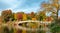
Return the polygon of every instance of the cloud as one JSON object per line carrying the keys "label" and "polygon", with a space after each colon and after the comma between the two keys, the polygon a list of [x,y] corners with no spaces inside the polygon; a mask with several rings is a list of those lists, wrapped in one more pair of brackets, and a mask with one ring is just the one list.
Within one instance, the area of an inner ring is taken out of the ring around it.
{"label": "cloud", "polygon": [[29,7],[31,8],[27,8],[23,9],[25,8],[21,9],[19,9],[12,11],[15,12],[26,12],[24,13],[36,12],[38,11],[39,7]]}
{"label": "cloud", "polygon": [[[25,1],[19,0],[21,1],[15,0],[0,0],[0,4],[1,2],[0,6],[1,4],[0,9],[2,8],[5,9],[13,9],[17,7],[17,6],[23,4],[21,3]],[[3,5],[3,6],[2,7],[2,5]],[[6,5],[6,6],[5,7],[5,5]]]}
{"label": "cloud", "polygon": [[35,12],[39,9],[41,2],[45,1],[43,0],[0,0],[0,10],[11,9],[14,11],[12,12],[17,12],[22,11],[27,13],[33,11]]}
{"label": "cloud", "polygon": [[17,12],[22,11],[28,13],[33,11],[36,12],[40,7],[40,2],[42,1],[37,1],[35,0],[33,3],[31,0],[29,1],[25,0],[25,2],[20,5],[17,6],[19,7],[14,8],[14,11],[12,12]]}

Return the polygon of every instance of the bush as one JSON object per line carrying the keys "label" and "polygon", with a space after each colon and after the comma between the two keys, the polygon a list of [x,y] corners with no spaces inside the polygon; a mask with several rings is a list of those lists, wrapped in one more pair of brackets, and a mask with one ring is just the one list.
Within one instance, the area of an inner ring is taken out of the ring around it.
{"label": "bush", "polygon": [[56,19],[53,21],[55,22],[51,24],[50,27],[50,31],[53,33],[60,33],[60,19]]}

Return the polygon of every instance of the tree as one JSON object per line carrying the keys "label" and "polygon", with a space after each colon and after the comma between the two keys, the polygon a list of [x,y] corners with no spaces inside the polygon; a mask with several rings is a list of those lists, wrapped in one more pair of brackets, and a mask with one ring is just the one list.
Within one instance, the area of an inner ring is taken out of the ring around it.
{"label": "tree", "polygon": [[35,13],[34,12],[30,12],[32,13],[30,14],[33,19],[35,15]]}
{"label": "tree", "polygon": [[[43,7],[43,9],[49,12],[52,12],[52,14],[57,14],[56,15],[56,19],[55,17],[53,22],[52,20],[53,23],[51,23],[50,28],[51,32],[54,33],[60,33],[60,20],[59,22],[60,19],[58,19],[58,14],[60,7],[59,1],[60,1],[60,0],[54,0],[50,0],[49,3],[44,3],[42,7]],[[55,15],[51,15],[53,16]]]}
{"label": "tree", "polygon": [[2,20],[6,22],[9,21],[12,17],[12,11],[10,10],[6,10],[2,11],[1,17],[2,15]]}
{"label": "tree", "polygon": [[25,14],[23,14],[23,20],[27,20],[27,15]]}
{"label": "tree", "polygon": [[37,20],[35,16],[34,18],[31,19],[33,20]]}
{"label": "tree", "polygon": [[38,16],[38,20],[42,21],[44,21],[42,20],[46,18],[45,11],[40,11]]}
{"label": "tree", "polygon": [[56,8],[57,17],[58,19],[58,15],[60,4],[59,3],[60,1],[58,0],[51,0],[53,1],[52,6]]}
{"label": "tree", "polygon": [[22,20],[23,18],[23,14],[19,12],[17,14],[17,20]]}
{"label": "tree", "polygon": [[27,19],[30,20],[33,18],[29,15],[31,14],[27,14]]}
{"label": "tree", "polygon": [[14,13],[14,19],[17,20],[17,13]]}
{"label": "tree", "polygon": [[12,21],[16,20],[14,16],[15,13],[12,13],[11,20],[12,18],[11,22]]}
{"label": "tree", "polygon": [[51,32],[54,33],[60,33],[60,19],[55,19],[56,20],[52,22],[55,22],[53,23],[49,26]]}
{"label": "tree", "polygon": [[54,12],[55,13],[57,18],[58,18],[59,6],[60,8],[59,4],[60,6],[59,1],[60,0],[50,0],[49,3],[42,3],[42,8],[45,10],[53,13]]}

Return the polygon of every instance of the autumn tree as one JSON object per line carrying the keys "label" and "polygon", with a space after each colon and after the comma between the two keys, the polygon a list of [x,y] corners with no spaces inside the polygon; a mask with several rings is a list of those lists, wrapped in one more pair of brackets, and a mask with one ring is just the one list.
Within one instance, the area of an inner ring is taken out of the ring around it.
{"label": "autumn tree", "polygon": [[49,0],[48,3],[42,3],[42,8],[46,11],[52,12],[52,14],[56,14],[57,19],[58,18],[58,14],[60,6],[59,1],[60,0]]}
{"label": "autumn tree", "polygon": [[17,13],[14,13],[14,19],[17,20]]}
{"label": "autumn tree", "polygon": [[30,20],[33,18],[29,15],[31,14],[27,14],[27,19]]}
{"label": "autumn tree", "polygon": [[30,14],[32,18],[36,15],[35,14],[34,12],[30,12],[32,13]]}
{"label": "autumn tree", "polygon": [[[58,19],[58,13],[60,9],[60,3],[59,5],[60,0],[51,0],[52,2],[52,7],[55,8],[56,13],[57,17],[56,15],[57,18],[53,21],[56,22],[51,24],[51,28],[50,28],[52,33],[60,33],[60,19]],[[52,27],[53,27],[53,28],[52,29]]]}
{"label": "autumn tree", "polygon": [[[45,11],[52,12],[54,14],[56,14],[56,18],[54,18],[54,21],[51,21],[55,23],[51,23],[50,27],[51,33],[60,33],[60,19],[58,19],[58,13],[60,9],[60,3],[59,5],[60,0],[49,0],[48,3],[44,3],[43,2],[42,7]],[[52,16],[54,16],[53,14]]]}
{"label": "autumn tree", "polygon": [[17,20],[22,20],[23,18],[23,14],[19,12],[17,14]]}
{"label": "autumn tree", "polygon": [[12,21],[16,20],[14,16],[15,13],[12,13],[12,17],[11,15]]}
{"label": "autumn tree", "polygon": [[24,13],[23,16],[23,20],[27,20],[27,14]]}
{"label": "autumn tree", "polygon": [[12,11],[10,10],[6,10],[2,11],[1,17],[2,15],[2,20],[6,22],[12,19]]}
{"label": "autumn tree", "polygon": [[38,14],[38,20],[42,21],[44,21],[42,20],[46,18],[45,11],[40,11]]}

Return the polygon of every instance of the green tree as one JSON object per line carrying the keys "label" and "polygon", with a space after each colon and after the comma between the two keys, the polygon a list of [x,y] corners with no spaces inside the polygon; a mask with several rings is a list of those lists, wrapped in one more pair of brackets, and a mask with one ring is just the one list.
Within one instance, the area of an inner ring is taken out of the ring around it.
{"label": "green tree", "polygon": [[49,27],[51,32],[54,33],[60,33],[60,19],[58,19],[56,18],[54,22],[54,23],[51,24],[50,27]]}
{"label": "green tree", "polygon": [[30,20],[33,18],[29,15],[27,15],[27,19]]}
{"label": "green tree", "polygon": [[46,18],[45,11],[40,11],[38,15],[38,20],[42,21],[44,21],[42,20]]}

